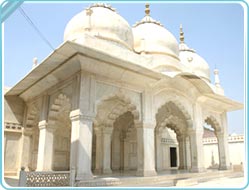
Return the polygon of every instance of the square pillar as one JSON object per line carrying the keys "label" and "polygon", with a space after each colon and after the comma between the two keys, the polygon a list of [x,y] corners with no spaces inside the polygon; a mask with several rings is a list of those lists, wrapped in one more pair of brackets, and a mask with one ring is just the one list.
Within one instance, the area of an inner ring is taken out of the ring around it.
{"label": "square pillar", "polygon": [[126,138],[124,141],[124,169],[125,171],[129,170],[129,142]]}
{"label": "square pillar", "polygon": [[21,167],[24,167],[26,171],[29,171],[31,163],[31,145],[33,130],[33,128],[29,128],[25,127],[23,131],[22,140],[22,148],[21,163]]}
{"label": "square pillar", "polygon": [[204,164],[204,159],[203,152],[204,154],[203,148],[203,144],[202,139],[203,133],[202,133],[195,131],[191,131],[193,132],[189,133],[190,140],[191,158],[191,167],[190,171],[193,172],[203,172],[205,171]]}
{"label": "square pillar", "polygon": [[103,130],[103,173],[106,174],[110,174],[112,173],[111,166],[111,139],[113,128],[114,127],[105,127]]}
{"label": "square pillar", "polygon": [[54,134],[55,128],[53,127],[49,127],[46,121],[44,120],[39,122],[39,131],[40,129],[39,136],[38,154],[37,163],[37,171],[52,171],[53,162],[54,146]]}
{"label": "square pillar", "polygon": [[227,170],[231,168],[230,163],[229,155],[228,142],[228,137],[227,132],[228,128],[227,123],[227,113],[225,112],[224,111],[221,115],[222,126],[222,130],[221,131],[216,133],[217,138],[218,142],[219,160],[219,169],[222,170]]}
{"label": "square pillar", "polygon": [[202,115],[202,110],[201,106],[197,103],[196,103],[193,108],[194,111],[193,124],[192,128],[189,128],[189,133],[191,153],[191,167],[190,171],[193,172],[201,172],[205,171],[204,163],[204,159],[203,140],[203,125],[204,123]]}
{"label": "square pillar", "polygon": [[78,109],[71,112],[70,115],[71,120],[72,124],[71,135],[71,142],[70,163],[70,168],[75,168],[76,170],[76,180],[83,180],[92,179],[93,177],[91,169],[91,167],[92,161],[91,163],[92,155],[92,138],[93,134],[92,127],[93,123],[91,117],[88,117],[82,114],[79,109]]}
{"label": "square pillar", "polygon": [[103,169],[103,159],[102,161],[103,155],[103,148],[102,133],[102,129],[98,127],[95,128],[96,140],[96,157],[95,168],[94,172],[97,174],[101,174]]}
{"label": "square pillar", "polygon": [[155,144],[154,129],[154,125],[150,124],[146,124],[142,125],[137,123],[135,126],[137,130],[137,156],[138,162],[137,167],[137,171],[136,175],[139,176],[153,176],[157,175],[156,171],[155,170]]}
{"label": "square pillar", "polygon": [[227,138],[228,138],[226,134],[224,133],[218,133],[216,134],[218,142],[219,159],[219,170],[226,170],[230,169],[230,163],[228,151],[228,143]]}
{"label": "square pillar", "polygon": [[162,153],[163,154],[162,150],[161,139],[162,137],[159,130],[156,130],[156,135],[155,133],[156,137],[156,168],[157,172],[163,170],[163,157]]}
{"label": "square pillar", "polygon": [[179,169],[183,170],[187,169],[186,152],[186,145],[185,136],[181,136],[177,138],[178,142],[179,146],[178,144],[179,150]]}

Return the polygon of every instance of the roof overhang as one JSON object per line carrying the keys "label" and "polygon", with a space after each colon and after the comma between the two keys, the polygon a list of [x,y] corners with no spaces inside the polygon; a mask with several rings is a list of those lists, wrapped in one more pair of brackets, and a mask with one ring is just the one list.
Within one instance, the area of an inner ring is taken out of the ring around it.
{"label": "roof overhang", "polygon": [[[101,75],[110,77],[114,80],[128,81],[137,85],[146,85],[157,81],[164,77],[163,74],[156,72],[141,66],[130,60],[126,59],[126,57],[120,58],[95,49],[72,42],[68,41],[64,43],[53,52],[43,61],[38,66],[33,69],[20,81],[5,94],[6,96],[15,95],[22,97],[25,100],[32,96],[33,97],[39,95],[43,91],[67,79],[75,73],[81,71],[81,70],[90,72],[97,75]],[[140,56],[132,52],[129,52],[139,60]],[[138,77],[143,79],[139,81],[133,79]],[[113,70],[116,72],[111,72]]]}
{"label": "roof overhang", "polygon": [[244,108],[244,105],[241,103],[233,100],[221,95],[215,94],[206,94],[204,95],[203,95],[198,98],[198,102],[200,102],[205,105],[211,107],[217,111],[224,112],[224,110],[227,111],[231,111],[240,110]]}

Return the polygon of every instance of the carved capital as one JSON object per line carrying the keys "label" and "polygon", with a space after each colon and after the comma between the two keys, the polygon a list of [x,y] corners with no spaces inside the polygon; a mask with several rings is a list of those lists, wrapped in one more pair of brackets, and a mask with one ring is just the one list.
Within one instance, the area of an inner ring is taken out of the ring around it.
{"label": "carved capital", "polygon": [[38,126],[40,130],[41,130],[46,128],[48,124],[46,120],[43,120],[39,122]]}
{"label": "carved capital", "polygon": [[113,127],[106,127],[104,128],[103,129],[103,134],[110,134],[111,136],[113,129]]}
{"label": "carved capital", "polygon": [[33,128],[23,128],[23,135],[27,136],[31,136],[33,133]]}
{"label": "carved capital", "polygon": [[143,126],[142,122],[138,121],[134,121],[134,124],[135,128],[142,128]]}
{"label": "carved capital", "polygon": [[142,127],[144,128],[151,129],[155,129],[156,125],[153,123],[143,123]]}
{"label": "carved capital", "polygon": [[94,114],[91,114],[87,113],[89,114],[84,114],[79,110],[81,109],[76,109],[78,110],[74,110],[70,112],[70,117],[71,121],[75,121],[82,120],[92,121],[93,122],[95,117]]}

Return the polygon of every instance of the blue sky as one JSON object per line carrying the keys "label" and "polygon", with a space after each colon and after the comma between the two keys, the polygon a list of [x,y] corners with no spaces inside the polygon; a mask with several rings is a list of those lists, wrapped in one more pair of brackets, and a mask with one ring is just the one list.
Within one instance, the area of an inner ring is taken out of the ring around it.
{"label": "blue sky", "polygon": [[[185,35],[185,41],[189,47],[195,49],[209,64],[211,72],[211,79],[213,82],[213,71],[215,67],[219,68],[221,84],[225,91],[225,95],[237,101],[243,102],[244,96],[244,12],[243,7],[237,3],[169,3],[165,2],[151,3],[151,16],[155,19],[160,21],[178,40],[179,32],[179,25],[182,24]],[[21,79],[32,69],[32,58],[37,56],[39,63],[53,51],[40,37],[25,19],[18,9],[4,22],[4,85],[11,87]],[[63,41],[64,30],[69,20],[75,15],[92,3],[31,3],[25,2],[22,7],[35,24],[52,45],[56,49]],[[112,6],[117,9],[118,13],[126,19],[131,26],[137,21],[141,20],[144,15],[144,2],[134,3],[111,3]],[[244,123],[243,110],[228,113],[229,132],[243,133],[243,127]]]}

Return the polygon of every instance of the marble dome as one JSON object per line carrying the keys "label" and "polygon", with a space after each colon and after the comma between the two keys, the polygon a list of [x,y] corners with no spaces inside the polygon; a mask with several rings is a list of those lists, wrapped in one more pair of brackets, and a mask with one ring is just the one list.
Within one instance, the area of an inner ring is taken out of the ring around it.
{"label": "marble dome", "polygon": [[97,3],[84,10],[73,17],[68,23],[64,32],[64,41],[68,41],[81,42],[81,38],[86,34],[100,39],[117,43],[131,50],[133,49],[133,37],[132,30],[130,26],[126,20],[122,17],[109,5],[101,3]]}
{"label": "marble dome", "polygon": [[198,76],[208,82],[210,82],[210,69],[208,63],[199,55],[194,51],[196,50],[190,49],[182,40],[179,45],[179,51],[180,49],[179,56],[182,64],[183,64],[188,68],[189,68],[192,73]]}
{"label": "marble dome", "polygon": [[173,34],[172,34],[159,22],[154,20],[150,15],[149,16],[150,11],[148,6],[145,11],[146,13],[145,17],[139,22],[134,25],[133,27],[134,45],[134,49],[137,53],[141,53],[143,52],[147,54],[161,54],[169,56],[178,59],[179,52],[178,43],[176,39]]}

